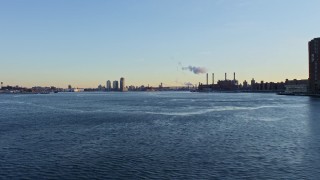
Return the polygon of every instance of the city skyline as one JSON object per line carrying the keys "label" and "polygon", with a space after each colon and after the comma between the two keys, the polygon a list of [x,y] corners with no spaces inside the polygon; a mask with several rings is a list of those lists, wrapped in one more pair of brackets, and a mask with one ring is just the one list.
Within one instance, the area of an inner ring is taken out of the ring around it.
{"label": "city skyline", "polygon": [[66,87],[70,84],[74,87],[95,87],[100,84],[105,84],[106,80],[118,80],[121,76],[125,77],[127,85],[143,85],[158,86],[161,82],[166,86],[173,86],[188,83],[196,84],[200,82],[205,83],[205,74],[196,74],[183,70],[183,67],[193,66],[206,68],[208,73],[215,73],[216,80],[224,79],[224,72],[230,75],[236,71],[239,82],[250,81],[253,77],[256,81],[275,82],[280,82],[286,79],[308,79],[308,42],[314,38],[319,37],[320,28],[315,19],[320,13],[317,9],[320,2],[314,1],[303,2],[295,1],[221,1],[175,1],[93,1],[82,1],[72,2],[56,1],[52,2],[36,1],[9,1],[0,3],[0,21],[2,25],[0,32],[0,59],[1,65],[0,80],[7,85],[20,85],[25,87],[54,85],[58,87]]}

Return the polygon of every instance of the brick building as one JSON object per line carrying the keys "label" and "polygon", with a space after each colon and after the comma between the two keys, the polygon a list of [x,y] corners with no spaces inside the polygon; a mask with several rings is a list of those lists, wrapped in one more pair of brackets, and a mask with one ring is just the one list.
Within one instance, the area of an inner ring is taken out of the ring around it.
{"label": "brick building", "polygon": [[320,38],[316,38],[308,42],[309,56],[309,89],[311,93],[318,94],[320,93]]}

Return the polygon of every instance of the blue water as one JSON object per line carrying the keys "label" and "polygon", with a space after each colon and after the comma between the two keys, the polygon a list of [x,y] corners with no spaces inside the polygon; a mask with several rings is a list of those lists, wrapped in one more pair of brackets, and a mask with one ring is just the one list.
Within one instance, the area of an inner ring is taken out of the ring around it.
{"label": "blue water", "polygon": [[281,96],[270,94],[214,93],[149,92],[129,93],[63,93],[44,95],[0,95],[0,179],[151,179],[286,179],[320,179],[320,99],[305,97]]}

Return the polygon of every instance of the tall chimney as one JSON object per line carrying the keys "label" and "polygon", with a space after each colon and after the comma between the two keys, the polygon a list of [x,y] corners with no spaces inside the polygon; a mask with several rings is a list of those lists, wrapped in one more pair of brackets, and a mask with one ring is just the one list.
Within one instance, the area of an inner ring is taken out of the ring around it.
{"label": "tall chimney", "polygon": [[208,86],[208,72],[206,75],[206,83]]}
{"label": "tall chimney", "polygon": [[214,73],[212,73],[212,86],[214,83]]}
{"label": "tall chimney", "polygon": [[227,80],[227,73],[225,73],[225,80]]}
{"label": "tall chimney", "polygon": [[234,82],[236,79],[236,75],[234,71]]}

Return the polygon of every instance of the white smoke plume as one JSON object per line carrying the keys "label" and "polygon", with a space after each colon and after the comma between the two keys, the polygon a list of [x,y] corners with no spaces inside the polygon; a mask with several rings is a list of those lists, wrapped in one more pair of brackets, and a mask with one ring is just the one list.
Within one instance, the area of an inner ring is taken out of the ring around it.
{"label": "white smoke plume", "polygon": [[195,74],[203,74],[207,72],[207,69],[204,67],[197,67],[193,66],[190,66],[186,67],[182,67],[182,70],[188,70],[194,73]]}

